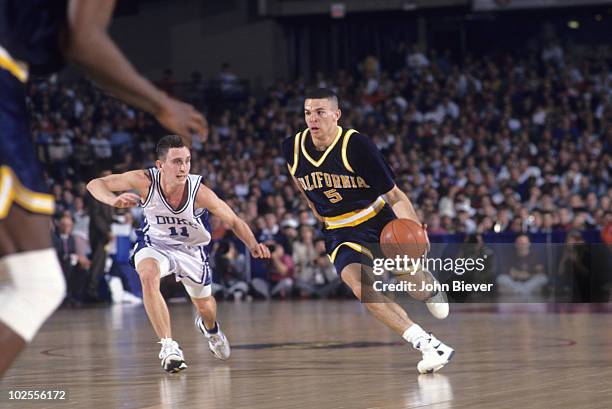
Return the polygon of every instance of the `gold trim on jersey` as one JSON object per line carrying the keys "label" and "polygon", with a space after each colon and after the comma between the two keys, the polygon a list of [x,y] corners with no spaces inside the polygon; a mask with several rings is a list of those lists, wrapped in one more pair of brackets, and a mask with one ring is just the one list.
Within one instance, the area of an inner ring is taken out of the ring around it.
{"label": "gold trim on jersey", "polygon": [[346,132],[343,138],[342,148],[341,151],[341,155],[343,163],[346,169],[352,173],[355,173],[353,169],[350,165],[347,156],[347,149],[348,143],[350,138],[353,133],[357,132],[356,130],[352,129],[350,129],[350,130]]}
{"label": "gold trim on jersey", "polygon": [[329,154],[333,149],[340,139],[342,132],[342,128],[338,125],[338,131],[336,136],[332,143],[328,146],[321,158],[317,161],[312,158],[308,153],[305,148],[306,133],[308,129],[303,132],[301,139],[301,149],[304,156],[308,161],[316,167],[319,167],[324,161]]}
{"label": "gold trim on jersey", "polygon": [[11,168],[5,165],[0,167],[0,219],[4,219],[8,214],[14,201],[25,209],[31,212],[52,215],[54,212],[54,197],[49,194],[45,194],[32,191],[23,186]]}
{"label": "gold trim on jersey", "polygon": [[294,142],[294,161],[292,167],[288,164],[287,164],[289,171],[292,176],[294,176],[297,169],[299,158],[299,154],[300,138],[304,136],[306,134],[307,130],[307,128],[305,131],[299,132],[295,135]]}
{"label": "gold trim on jersey", "polygon": [[28,66],[26,63],[13,59],[6,49],[0,46],[0,67],[8,71],[20,81],[26,83],[28,79]]}
{"label": "gold trim on jersey", "polygon": [[337,246],[332,252],[330,256],[329,254],[328,256],[332,263],[334,262],[336,257],[339,250],[342,246],[347,246],[356,251],[366,255],[367,256],[373,260],[373,256],[370,250],[364,246],[361,245],[353,242],[343,242]]}
{"label": "gold trim on jersey", "polygon": [[333,229],[356,226],[374,217],[381,211],[385,204],[385,200],[380,196],[366,208],[350,212],[340,215],[332,217],[323,217],[323,222],[324,220],[327,229]]}

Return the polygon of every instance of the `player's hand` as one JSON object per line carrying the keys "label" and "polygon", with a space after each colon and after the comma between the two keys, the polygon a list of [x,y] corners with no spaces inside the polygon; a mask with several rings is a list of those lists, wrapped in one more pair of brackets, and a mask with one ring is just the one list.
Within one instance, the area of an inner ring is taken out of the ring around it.
{"label": "player's hand", "polygon": [[136,194],[130,192],[126,192],[118,196],[112,201],[111,206],[118,208],[125,208],[134,207],[138,205],[140,198],[140,196]]}
{"label": "player's hand", "polygon": [[262,243],[259,243],[249,249],[252,256],[252,257],[257,258],[271,258],[270,251],[266,245]]}
{"label": "player's hand", "polygon": [[198,136],[201,142],[205,142],[208,135],[208,123],[205,117],[191,105],[172,98],[168,97],[163,104],[161,109],[156,115],[156,119],[167,129],[182,137],[190,147],[193,136]]}

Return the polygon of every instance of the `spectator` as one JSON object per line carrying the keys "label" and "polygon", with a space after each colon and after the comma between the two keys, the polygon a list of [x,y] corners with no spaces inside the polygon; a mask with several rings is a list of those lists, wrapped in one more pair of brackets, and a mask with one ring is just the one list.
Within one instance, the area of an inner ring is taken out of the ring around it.
{"label": "spectator", "polygon": [[278,244],[270,244],[271,260],[269,278],[272,288],[270,292],[271,297],[277,294],[283,299],[290,295],[292,290],[294,281],[293,278],[295,269],[295,265],[291,255],[285,253],[283,246]]}
{"label": "spectator", "polygon": [[506,269],[507,272],[498,276],[497,281],[500,294],[517,295],[524,299],[538,299],[539,296],[543,295],[544,287],[548,283],[548,279],[544,271],[544,267],[537,254],[531,251],[531,244],[528,235],[524,234],[519,234],[515,240],[514,253],[511,258],[507,261],[508,265]]}
{"label": "spectator", "polygon": [[[370,136],[387,158],[401,188],[412,197],[431,234],[500,233],[547,233],[550,240],[573,228],[602,230],[606,227],[612,197],[609,144],[612,139],[610,66],[604,59],[594,55],[589,64],[577,64],[555,40],[540,48],[537,55],[527,48],[489,58],[474,56],[461,61],[400,43],[389,55],[378,53],[364,65],[366,75],[345,70],[332,79],[319,72],[310,84],[301,78],[276,83],[262,95],[248,94],[244,89],[225,106],[223,99],[214,102],[219,118],[213,119],[209,141],[202,147],[207,159],[194,149],[193,170],[202,172],[217,193],[242,212],[260,234],[285,246],[285,254],[292,254],[294,229],[283,224],[289,219],[316,229],[321,225],[309,209],[304,208],[284,168],[278,165],[280,140],[303,128],[301,115],[304,89],[315,84],[336,85],[347,106],[342,123]],[[101,93],[84,81],[73,83],[60,77],[59,82],[47,81],[30,84],[30,102],[34,108],[33,127],[40,157],[46,157],[49,184],[58,183],[53,189],[60,213],[66,209],[74,213],[76,242],[82,242],[83,221],[79,221],[78,191],[61,187],[62,179],[77,181],[91,179],[100,168],[128,169],[154,165],[154,141],[157,131],[150,116],[138,111],[126,110],[125,105]],[[183,89],[171,72],[164,72],[165,90],[179,94]],[[227,64],[218,78],[231,89],[238,79]],[[226,228],[213,219],[213,238],[222,239]],[[123,154],[121,146],[128,146],[124,133],[134,138],[133,149]],[[191,82],[203,92],[206,83],[197,74]],[[266,279],[267,265],[252,277]],[[74,201],[62,191],[73,190]]]}
{"label": "spectator", "polygon": [[249,289],[244,273],[244,256],[237,253],[234,243],[230,240],[223,240],[217,244],[214,259],[214,266],[217,277],[222,276],[221,283],[224,295],[231,297],[236,301],[242,300],[248,293]]}
{"label": "spectator", "polygon": [[559,276],[557,285],[560,287],[561,296],[569,293],[571,302],[592,302],[591,289],[592,281],[590,265],[591,257],[588,246],[585,243],[579,231],[573,230],[568,232],[565,244],[558,268]]}
{"label": "spectator", "polygon": [[68,215],[64,215],[58,222],[56,233],[53,237],[58,256],[67,284],[67,290],[65,303],[69,306],[80,306],[83,297],[82,292],[83,288],[85,271],[90,268],[91,263],[86,256],[77,252],[75,238],[73,234],[73,219]]}

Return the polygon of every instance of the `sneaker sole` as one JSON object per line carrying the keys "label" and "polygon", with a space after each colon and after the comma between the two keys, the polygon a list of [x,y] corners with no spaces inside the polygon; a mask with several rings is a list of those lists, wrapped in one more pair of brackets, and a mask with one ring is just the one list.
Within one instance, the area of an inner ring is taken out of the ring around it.
{"label": "sneaker sole", "polygon": [[[181,371],[187,368],[186,362],[183,360],[171,360],[168,362],[164,362],[162,363],[162,367],[166,372],[171,373],[176,373]],[[168,359],[167,357],[165,361],[169,360]]]}

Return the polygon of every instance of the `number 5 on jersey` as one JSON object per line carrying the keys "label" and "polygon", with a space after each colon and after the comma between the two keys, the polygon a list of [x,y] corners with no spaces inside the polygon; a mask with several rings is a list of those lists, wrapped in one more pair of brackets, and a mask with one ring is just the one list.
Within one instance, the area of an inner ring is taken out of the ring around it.
{"label": "number 5 on jersey", "polygon": [[330,189],[326,191],[324,191],[325,196],[329,198],[331,203],[336,203],[342,200],[343,199],[341,195],[337,191],[336,189]]}

